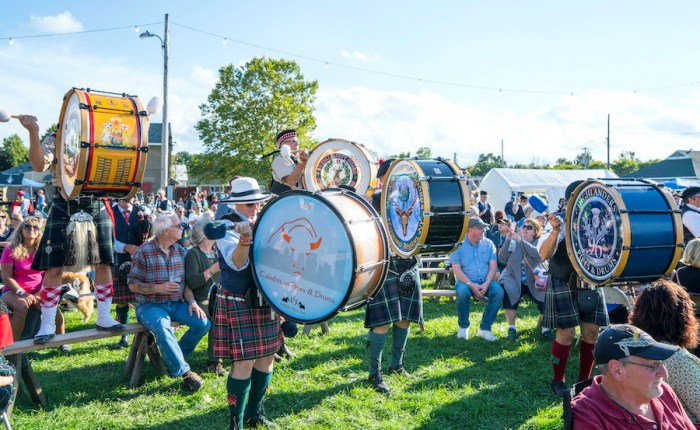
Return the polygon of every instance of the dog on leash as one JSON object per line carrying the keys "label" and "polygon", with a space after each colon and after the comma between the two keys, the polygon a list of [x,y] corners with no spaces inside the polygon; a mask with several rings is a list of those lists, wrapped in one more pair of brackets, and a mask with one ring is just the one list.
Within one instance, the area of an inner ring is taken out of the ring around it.
{"label": "dog on leash", "polygon": [[94,310],[94,301],[95,303],[94,295],[91,294],[92,290],[92,282],[89,277],[82,273],[64,272],[62,275],[62,283],[71,285],[72,287],[79,295],[76,300],[74,300],[75,296],[69,300],[67,296],[63,297],[63,302],[70,306],[78,309],[83,315],[83,322],[87,322]]}

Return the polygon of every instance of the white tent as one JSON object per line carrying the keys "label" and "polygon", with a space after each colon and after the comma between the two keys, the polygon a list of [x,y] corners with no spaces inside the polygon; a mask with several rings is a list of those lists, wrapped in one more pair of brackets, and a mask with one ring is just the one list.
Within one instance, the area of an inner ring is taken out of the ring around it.
{"label": "white tent", "polygon": [[490,170],[480,183],[479,188],[488,192],[490,202],[496,210],[504,208],[513,192],[529,195],[534,193],[546,196],[550,211],[557,210],[559,198],[564,197],[566,188],[572,181],[596,178],[618,178],[614,172],[603,169],[579,170],[559,170],[495,168]]}

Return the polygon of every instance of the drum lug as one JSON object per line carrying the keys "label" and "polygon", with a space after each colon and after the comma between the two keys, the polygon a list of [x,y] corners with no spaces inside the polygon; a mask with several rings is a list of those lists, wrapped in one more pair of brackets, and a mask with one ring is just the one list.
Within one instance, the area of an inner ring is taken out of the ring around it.
{"label": "drum lug", "polygon": [[424,211],[422,215],[424,217],[431,217],[435,216],[435,214],[434,212]]}

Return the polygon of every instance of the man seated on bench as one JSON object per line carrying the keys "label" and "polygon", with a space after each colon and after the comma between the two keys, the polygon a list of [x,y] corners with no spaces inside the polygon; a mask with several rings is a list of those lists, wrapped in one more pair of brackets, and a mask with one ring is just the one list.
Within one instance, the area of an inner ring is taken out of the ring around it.
{"label": "man seated on bench", "polygon": [[655,341],[649,334],[634,326],[624,324],[610,326],[599,335],[594,350],[594,356],[601,375],[594,376],[592,385],[584,389],[571,403],[573,414],[573,429],[686,429],[691,430],[695,428],[670,385],[663,381],[669,376],[664,361],[675,353],[680,347]]}
{"label": "man seated on bench", "polygon": [[[132,268],[127,280],[129,287],[136,295],[137,304],[136,313],[138,321],[154,334],[158,346],[171,374],[175,377],[182,376],[187,389],[194,392],[200,389],[205,381],[191,369],[184,357],[192,353],[199,342],[208,332],[210,323],[202,309],[198,306],[190,289],[184,287],[184,274],[185,248],[177,243],[183,232],[179,218],[174,213],[165,213],[158,216],[153,225],[154,239],[143,243],[132,257]],[[190,327],[178,343],[171,325],[172,320]]]}

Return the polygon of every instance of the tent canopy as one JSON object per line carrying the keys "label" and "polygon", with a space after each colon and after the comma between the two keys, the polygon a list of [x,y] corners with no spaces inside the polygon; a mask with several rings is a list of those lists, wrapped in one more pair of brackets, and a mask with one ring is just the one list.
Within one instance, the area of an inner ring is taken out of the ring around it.
{"label": "tent canopy", "polygon": [[495,168],[490,170],[481,182],[479,188],[488,192],[489,200],[496,210],[503,209],[513,192],[522,193],[529,195],[534,193],[546,196],[550,212],[557,209],[559,199],[563,197],[567,186],[573,181],[595,178],[615,178],[619,177],[612,171],[603,169],[577,170],[514,169],[503,168]]}

